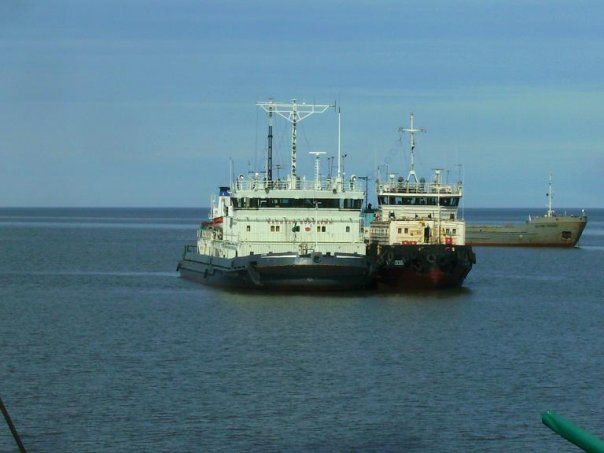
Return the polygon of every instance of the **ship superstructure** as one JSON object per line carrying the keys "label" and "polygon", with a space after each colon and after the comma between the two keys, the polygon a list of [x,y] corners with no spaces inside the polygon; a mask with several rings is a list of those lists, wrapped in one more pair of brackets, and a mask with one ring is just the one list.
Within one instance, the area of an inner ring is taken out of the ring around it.
{"label": "ship superstructure", "polygon": [[[201,225],[195,247],[189,246],[179,267],[183,275],[193,278],[231,284],[240,283],[250,286],[274,288],[307,287],[319,287],[329,289],[341,289],[364,286],[370,281],[371,273],[362,232],[361,208],[365,195],[362,186],[356,177],[345,178],[341,169],[340,130],[340,115],[338,111],[338,170],[335,177],[322,177],[320,163],[321,152],[311,152],[315,165],[315,176],[308,179],[297,174],[297,125],[312,114],[324,112],[333,106],[298,103],[294,100],[290,103],[263,102],[256,104],[267,113],[268,130],[266,172],[238,176],[228,187],[221,187],[218,197],[213,200],[209,220]],[[272,162],[272,129],[275,116],[282,117],[291,123],[291,171],[284,179],[273,179]],[[211,279],[214,275],[221,279]]]}
{"label": "ship superstructure", "polygon": [[388,245],[403,244],[432,244],[465,245],[465,222],[458,218],[458,208],[462,193],[462,186],[460,182],[451,185],[443,183],[441,170],[436,169],[432,181],[405,179],[391,174],[386,182],[378,182],[378,196],[379,214],[371,225],[373,237],[377,239],[380,244]]}
{"label": "ship superstructure", "polygon": [[443,170],[436,169],[430,182],[418,177],[415,170],[415,162],[416,134],[426,130],[414,127],[414,114],[410,114],[410,128],[401,128],[400,132],[408,134],[410,138],[410,168],[406,178],[396,174],[389,174],[384,181],[377,180],[377,196],[379,208],[373,221],[369,226],[367,238],[369,245],[370,255],[377,256],[382,268],[378,275],[383,282],[397,286],[454,286],[461,283],[471,268],[475,256],[470,248],[465,246],[465,221],[459,217],[458,209],[462,195],[462,181],[451,184],[443,180]]}

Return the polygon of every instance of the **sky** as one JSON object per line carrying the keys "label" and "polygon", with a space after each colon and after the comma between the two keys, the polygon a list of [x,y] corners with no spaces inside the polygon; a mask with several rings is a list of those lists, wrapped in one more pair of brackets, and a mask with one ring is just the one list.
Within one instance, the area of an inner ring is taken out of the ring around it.
{"label": "sky", "polygon": [[[397,133],[414,111],[416,125],[428,130],[417,138],[417,172],[428,177],[434,167],[450,169],[450,180],[456,179],[462,163],[465,207],[545,207],[548,175],[553,174],[556,207],[604,208],[604,3],[597,1],[318,1],[132,1],[2,0],[0,6],[0,207],[108,206],[125,207],[208,206],[210,193],[229,181],[229,160],[233,160],[235,175],[264,169],[266,121],[256,102],[269,99],[339,105],[342,110],[342,141],[346,173],[373,177],[377,166],[387,163],[391,172],[408,173],[407,139]],[[311,151],[324,151],[332,157],[337,151],[337,115],[331,110],[304,120],[299,127],[298,172],[312,176]],[[275,126],[275,159],[284,175],[289,165],[289,125],[279,120]]]}

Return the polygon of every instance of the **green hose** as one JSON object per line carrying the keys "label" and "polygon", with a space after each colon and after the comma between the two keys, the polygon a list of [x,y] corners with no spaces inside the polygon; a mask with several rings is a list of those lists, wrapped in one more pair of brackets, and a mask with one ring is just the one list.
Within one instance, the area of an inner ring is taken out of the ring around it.
{"label": "green hose", "polygon": [[569,421],[552,411],[546,411],[542,416],[542,422],[556,433],[585,451],[596,453],[604,453],[604,442],[591,434],[574,425]]}

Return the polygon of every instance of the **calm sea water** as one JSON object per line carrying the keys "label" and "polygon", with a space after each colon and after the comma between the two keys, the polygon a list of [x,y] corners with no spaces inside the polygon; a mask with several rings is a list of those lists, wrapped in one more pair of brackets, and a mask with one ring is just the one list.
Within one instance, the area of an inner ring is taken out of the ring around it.
{"label": "calm sea water", "polygon": [[[189,451],[228,450],[533,451],[576,451],[541,424],[540,413],[551,408],[604,439],[604,210],[593,210],[579,248],[569,250],[476,248],[478,262],[461,290],[399,294],[273,295],[222,291],[183,281],[174,271],[184,243],[195,238],[195,227],[205,211],[186,209],[0,209],[0,393],[27,447],[33,451]],[[465,210],[470,221],[501,222],[520,220],[541,210]],[[0,420],[0,451],[10,451],[14,445],[8,430]]]}

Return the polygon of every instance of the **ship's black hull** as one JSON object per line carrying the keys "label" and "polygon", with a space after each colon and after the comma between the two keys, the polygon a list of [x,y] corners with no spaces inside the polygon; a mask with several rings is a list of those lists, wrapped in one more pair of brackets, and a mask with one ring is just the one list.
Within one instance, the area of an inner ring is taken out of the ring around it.
{"label": "ship's black hull", "polygon": [[365,256],[349,254],[326,255],[316,254],[301,256],[294,254],[278,254],[256,255],[227,259],[198,254],[193,246],[188,248],[177,268],[183,278],[208,285],[228,288],[272,290],[279,291],[304,291],[308,290],[333,291],[364,289],[372,284],[372,270],[370,261]]}
{"label": "ship's black hull", "polygon": [[375,259],[375,279],[379,285],[389,289],[436,289],[460,287],[471,269],[475,261],[475,255],[470,246],[436,245],[400,245],[380,246],[379,251],[376,243],[369,247],[369,255]]}

